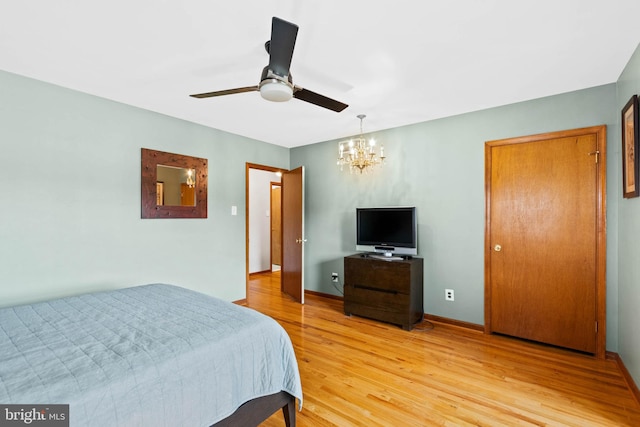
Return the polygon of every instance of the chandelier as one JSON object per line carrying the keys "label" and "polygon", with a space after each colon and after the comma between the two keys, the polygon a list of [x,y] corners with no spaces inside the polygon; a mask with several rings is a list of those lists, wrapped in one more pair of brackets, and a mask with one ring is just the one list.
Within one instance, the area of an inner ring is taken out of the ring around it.
{"label": "chandelier", "polygon": [[357,170],[361,173],[369,171],[371,167],[384,163],[385,158],[384,153],[384,147],[380,145],[379,155],[376,154],[376,141],[372,138],[368,140],[363,137],[363,120],[367,115],[361,114],[356,117],[360,120],[360,135],[347,141],[343,141],[339,143],[339,156],[337,160],[337,165],[343,170],[344,165],[348,165],[351,173]]}

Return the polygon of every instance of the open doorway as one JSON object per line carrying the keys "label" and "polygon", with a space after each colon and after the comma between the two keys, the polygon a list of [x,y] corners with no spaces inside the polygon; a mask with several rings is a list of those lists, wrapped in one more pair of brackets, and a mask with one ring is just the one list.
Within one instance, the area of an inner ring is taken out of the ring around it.
{"label": "open doorway", "polygon": [[[280,169],[257,165],[248,165],[247,182],[247,250],[248,274],[266,273],[272,271],[272,266],[276,264],[279,271],[281,263],[281,218],[280,214],[281,204],[280,200],[273,200],[274,196],[279,198],[281,177]],[[275,186],[277,189],[277,193],[273,191]]]}
{"label": "open doorway", "polygon": [[[304,303],[304,244],[306,240],[304,236],[304,166],[289,171],[262,165],[246,163],[246,269],[247,299],[249,299],[249,283],[252,274],[268,274],[278,278],[282,292],[288,295],[297,302]],[[280,252],[281,269],[272,273],[272,261],[271,228],[268,220],[271,216],[271,189],[276,182],[281,182],[280,222],[281,228]],[[258,200],[265,197],[269,202],[261,205]],[[260,179],[253,179],[259,176],[268,185],[262,185]]]}

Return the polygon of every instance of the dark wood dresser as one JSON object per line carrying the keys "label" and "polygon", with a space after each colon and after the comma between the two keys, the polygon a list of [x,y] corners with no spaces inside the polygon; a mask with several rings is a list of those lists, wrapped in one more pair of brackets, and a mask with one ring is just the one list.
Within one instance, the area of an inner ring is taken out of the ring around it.
{"label": "dark wood dresser", "polygon": [[356,254],[344,258],[344,310],[347,315],[356,315],[399,325],[406,330],[411,330],[414,324],[423,320],[423,258],[413,258],[392,261],[378,259],[362,254]]}

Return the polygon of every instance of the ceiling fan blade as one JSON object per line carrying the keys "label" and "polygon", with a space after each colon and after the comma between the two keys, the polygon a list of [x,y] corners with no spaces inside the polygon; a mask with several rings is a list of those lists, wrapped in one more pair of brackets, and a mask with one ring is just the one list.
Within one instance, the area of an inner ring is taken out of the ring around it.
{"label": "ceiling fan blade", "polygon": [[200,98],[206,98],[226,95],[233,94],[248,92],[256,91],[260,90],[258,86],[250,86],[246,87],[224,90],[190,95],[191,97]]}
{"label": "ceiling fan blade", "polygon": [[325,108],[329,109],[333,111],[340,112],[349,106],[343,103],[327,97],[306,89],[296,86],[294,90],[293,97],[319,106]]}
{"label": "ceiling fan blade", "polygon": [[269,45],[269,55],[270,53],[269,68],[271,71],[279,76],[284,77],[288,75],[290,67],[295,44],[298,30],[298,26],[292,23],[288,22],[273,16],[272,23],[272,28],[271,39]]}

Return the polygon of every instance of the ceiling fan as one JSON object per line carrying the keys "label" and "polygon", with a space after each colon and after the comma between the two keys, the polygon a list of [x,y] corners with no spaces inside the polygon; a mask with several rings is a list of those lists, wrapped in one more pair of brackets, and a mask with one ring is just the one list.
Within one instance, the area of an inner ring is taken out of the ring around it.
{"label": "ceiling fan", "polygon": [[259,91],[263,98],[271,101],[280,102],[287,101],[294,98],[338,112],[344,110],[348,105],[293,84],[292,77],[289,70],[299,26],[273,16],[271,39],[265,43],[265,48],[269,54],[269,63],[263,70],[259,85],[190,95],[196,98],[206,98],[255,91]]}

